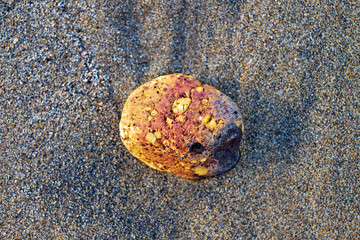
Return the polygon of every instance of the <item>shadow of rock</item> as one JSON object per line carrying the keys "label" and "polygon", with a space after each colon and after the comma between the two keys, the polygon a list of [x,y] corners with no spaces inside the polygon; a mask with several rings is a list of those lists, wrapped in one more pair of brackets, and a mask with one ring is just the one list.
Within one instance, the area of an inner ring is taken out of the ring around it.
{"label": "shadow of rock", "polygon": [[243,149],[244,161],[260,164],[264,164],[274,162],[284,162],[289,165],[298,157],[301,152],[304,145],[308,145],[303,135],[307,133],[309,125],[308,121],[308,117],[313,105],[316,100],[314,92],[315,91],[310,79],[299,76],[295,83],[296,89],[292,88],[283,88],[280,86],[268,87],[266,77],[254,84],[249,82],[243,83],[240,91],[239,102],[244,117],[245,127],[245,141]]}

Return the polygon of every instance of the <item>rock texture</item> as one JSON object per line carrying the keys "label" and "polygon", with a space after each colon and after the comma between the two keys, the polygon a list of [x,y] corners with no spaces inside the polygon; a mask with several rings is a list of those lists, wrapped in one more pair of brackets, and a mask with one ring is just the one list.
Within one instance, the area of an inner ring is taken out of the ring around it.
{"label": "rock texture", "polygon": [[123,110],[120,125],[120,134],[125,145],[133,155],[154,169],[172,172],[177,175],[189,178],[201,178],[223,173],[235,165],[239,158],[239,147],[244,128],[239,109],[231,99],[214,88],[208,85],[203,85],[193,77],[182,74],[172,74],[156,78],[141,86],[130,95]]}

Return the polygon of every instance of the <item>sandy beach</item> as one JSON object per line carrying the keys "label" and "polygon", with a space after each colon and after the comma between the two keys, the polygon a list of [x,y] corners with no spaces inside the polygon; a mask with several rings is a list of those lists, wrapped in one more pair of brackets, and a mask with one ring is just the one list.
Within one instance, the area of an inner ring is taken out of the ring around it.
{"label": "sandy beach", "polygon": [[[356,1],[214,1],[151,1],[43,1],[0,1],[0,173],[0,239],[357,239],[360,235],[360,153],[360,3]],[[154,170],[132,156],[121,142],[118,126],[125,101],[131,92],[144,83],[156,77],[171,73],[185,73],[220,90],[238,104],[244,120],[245,132],[239,163],[223,175],[202,180],[190,180]]]}

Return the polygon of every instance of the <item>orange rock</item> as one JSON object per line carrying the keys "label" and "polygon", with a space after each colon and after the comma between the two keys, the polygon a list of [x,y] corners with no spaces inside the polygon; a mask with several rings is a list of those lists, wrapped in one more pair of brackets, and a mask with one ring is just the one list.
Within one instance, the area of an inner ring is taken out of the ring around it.
{"label": "orange rock", "polygon": [[211,86],[202,84],[191,76],[180,74],[172,74],[153,79],[136,89],[128,98],[123,109],[120,124],[120,132],[123,143],[133,155],[154,169],[171,172],[180,176],[196,179],[221,174],[235,165],[239,158],[239,147],[244,129],[242,119],[239,113],[239,109],[231,99]]}

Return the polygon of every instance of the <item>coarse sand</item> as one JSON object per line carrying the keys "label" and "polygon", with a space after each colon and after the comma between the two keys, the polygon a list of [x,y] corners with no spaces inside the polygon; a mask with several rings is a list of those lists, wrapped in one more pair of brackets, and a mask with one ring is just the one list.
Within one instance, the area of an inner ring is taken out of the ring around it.
{"label": "coarse sand", "polygon": [[[188,1],[184,0],[162,1],[76,1],[11,1],[0,1],[0,239],[354,239],[360,236],[359,128],[360,124],[360,1],[277,1],[273,0],[251,1]],[[152,169],[132,156],[121,142],[118,126],[123,106],[130,93],[142,84],[156,77],[172,73],[185,73],[220,90],[233,99],[239,107],[245,123],[245,134],[239,163],[223,175],[202,180],[190,180]]]}

